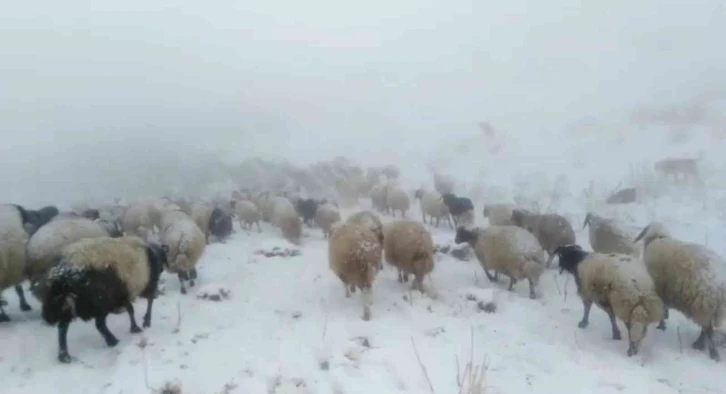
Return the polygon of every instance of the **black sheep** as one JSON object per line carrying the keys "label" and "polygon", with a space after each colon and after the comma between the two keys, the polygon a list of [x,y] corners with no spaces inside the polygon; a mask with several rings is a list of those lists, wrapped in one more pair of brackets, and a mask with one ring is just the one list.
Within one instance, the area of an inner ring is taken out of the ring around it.
{"label": "black sheep", "polygon": [[458,197],[452,193],[446,193],[442,195],[443,203],[448,207],[450,213],[454,220],[454,224],[458,227],[458,222],[459,216],[474,209],[473,203],[469,198],[463,197]]}
{"label": "black sheep", "polygon": [[[129,315],[132,333],[142,332],[136,322],[132,303],[136,297],[140,296],[148,299],[147,310],[143,320],[143,327],[150,327],[152,306],[157,290],[159,277],[167,265],[167,248],[154,244],[147,244],[137,237],[114,238],[100,237],[76,242],[64,250],[63,254],[48,274],[49,288],[43,300],[42,317],[50,325],[58,324],[59,361],[66,363],[71,361],[67,346],[67,332],[70,324],[76,317],[86,321],[95,318],[95,324],[108,346],[113,347],[118,343],[118,339],[111,333],[106,325],[106,317],[111,313],[119,313],[125,310]],[[143,249],[143,255],[138,252]]]}
{"label": "black sheep", "polygon": [[222,209],[216,206],[212,211],[210,215],[209,224],[209,233],[215,236],[221,240],[225,240],[227,238],[232,234],[233,230],[233,226],[232,215],[226,212]]}
{"label": "black sheep", "polygon": [[26,209],[21,206],[16,204],[22,218],[24,226],[29,235],[33,235],[39,228],[46,224],[56,216],[59,214],[59,210],[54,206],[46,206],[38,210],[30,210]]}
{"label": "black sheep", "polygon": [[316,214],[318,207],[320,203],[313,199],[310,198],[306,199],[301,199],[297,201],[296,209],[298,213],[302,218],[304,223],[310,227],[312,227],[314,218]]}

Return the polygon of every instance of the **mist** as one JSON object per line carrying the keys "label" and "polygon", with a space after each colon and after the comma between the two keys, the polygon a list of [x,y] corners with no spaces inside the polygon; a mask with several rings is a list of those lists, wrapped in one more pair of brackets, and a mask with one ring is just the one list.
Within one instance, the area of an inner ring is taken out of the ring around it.
{"label": "mist", "polygon": [[[130,1],[112,5],[104,2],[16,3],[4,5],[0,14],[0,175],[3,180],[2,201],[32,204],[66,203],[82,197],[105,198],[161,193],[213,169],[215,157],[234,161],[260,155],[304,164],[342,154],[365,165],[393,162],[416,168],[442,144],[479,133],[477,122],[487,121],[505,135],[519,135],[518,141],[560,130],[584,118],[606,119],[640,113],[639,122],[656,122],[653,111],[722,95],[726,90],[726,66],[720,38],[726,36],[724,5],[716,1],[677,2],[648,0],[582,5],[575,1],[490,3],[418,1],[341,3],[331,1],[242,3],[227,1],[208,5],[190,1]],[[723,118],[709,116],[711,126],[723,127]]]}

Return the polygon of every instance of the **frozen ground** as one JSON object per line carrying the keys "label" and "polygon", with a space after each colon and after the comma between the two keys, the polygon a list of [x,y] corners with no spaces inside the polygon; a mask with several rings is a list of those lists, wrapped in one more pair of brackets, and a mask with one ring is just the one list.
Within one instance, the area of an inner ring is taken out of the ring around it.
{"label": "frozen ground", "polygon": [[[441,297],[431,301],[397,283],[395,272],[387,266],[374,285],[373,320],[362,322],[359,293],[346,300],[340,281],[328,270],[326,243],[318,229],[307,229],[300,256],[267,258],[253,252],[287,246],[274,229],[265,226],[262,233],[238,231],[226,244],[209,245],[199,270],[199,286],[193,289],[214,293],[217,287],[231,291],[220,301],[197,299],[194,292],[181,296],[175,278],[165,276],[165,294],[155,302],[153,326],[142,334],[130,335],[126,315],[109,318],[109,327],[121,341],[116,348],[108,349],[92,324],[75,322],[69,332],[69,348],[76,361],[66,366],[56,361],[56,331],[40,322],[38,303],[30,313],[19,312],[14,294],[6,292],[12,323],[0,325],[0,372],[2,393],[144,393],[161,388],[168,381],[178,381],[184,393],[423,393],[457,393],[457,359],[461,370],[473,355],[475,365],[485,362],[487,393],[655,393],[726,393],[725,367],[689,347],[700,331],[678,313],[672,313],[666,333],[651,327],[638,357],[626,358],[627,341],[612,341],[606,314],[594,308],[588,329],[576,328],[583,311],[572,280],[551,270],[542,277],[540,300],[528,300],[526,283],[519,283],[514,293],[487,282],[478,263],[440,255],[432,278]],[[586,232],[579,231],[586,209],[605,209],[594,204],[596,189],[581,193],[593,177],[598,179],[597,187],[610,190],[617,182],[602,175],[614,173],[605,155],[596,160],[580,151],[582,174],[570,174],[559,191],[553,191],[547,180],[533,175],[527,182],[518,179],[517,154],[503,148],[511,161],[484,165],[480,175],[493,186],[481,192],[483,197],[537,201],[569,216],[578,231],[578,242],[589,247]],[[716,182],[720,165],[708,161],[703,167],[712,172],[707,199],[685,190],[655,190],[643,174],[630,180],[661,196],[607,212],[639,228],[655,217],[664,221],[679,238],[707,243],[720,253],[726,252],[723,239],[726,229],[721,218],[722,190]],[[444,227],[432,230],[437,243],[451,244],[454,232]],[[480,311],[479,302],[493,301],[497,307],[494,313]],[[552,153],[550,178],[558,178],[557,153]],[[140,317],[146,302],[138,301],[136,310]],[[602,143],[592,149],[609,151]],[[417,206],[409,214],[419,219]],[[509,167],[507,174],[496,172]]]}

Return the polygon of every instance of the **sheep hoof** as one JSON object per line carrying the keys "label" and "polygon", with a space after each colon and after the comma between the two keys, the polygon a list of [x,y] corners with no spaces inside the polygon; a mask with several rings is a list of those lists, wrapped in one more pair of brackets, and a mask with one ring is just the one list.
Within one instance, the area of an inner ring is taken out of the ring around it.
{"label": "sheep hoof", "polygon": [[530,292],[529,298],[533,300],[537,298],[536,295],[537,294],[531,293]]}
{"label": "sheep hoof", "polygon": [[589,322],[583,320],[578,323],[578,327],[581,328],[586,328],[588,326]]}
{"label": "sheep hoof", "polygon": [[119,342],[120,341],[116,338],[112,336],[108,337],[106,337],[105,340],[108,347],[115,347]]}
{"label": "sheep hoof", "polygon": [[193,287],[195,286],[195,282],[194,280],[190,280],[189,285],[191,286],[189,287]]}
{"label": "sheep hoof", "polygon": [[0,315],[0,322],[10,322],[11,320],[7,314],[3,313],[1,314]]}
{"label": "sheep hoof", "polygon": [[710,348],[709,353],[710,358],[716,362],[718,362],[720,361],[720,357],[716,349],[711,349]]}
{"label": "sheep hoof", "polygon": [[613,340],[621,340],[622,338],[621,339],[621,334],[618,332],[617,332],[613,334]]}
{"label": "sheep hoof", "polygon": [[135,325],[131,327],[130,332],[133,333],[140,333],[142,332],[141,328],[140,328],[136,325]]}
{"label": "sheep hoof", "polygon": [[70,356],[67,352],[61,352],[58,354],[58,358],[59,362],[64,363],[66,364],[71,362],[72,360]]}
{"label": "sheep hoof", "polygon": [[186,288],[184,287],[183,286],[180,290],[181,294],[186,294],[187,292]]}
{"label": "sheep hoof", "polygon": [[145,317],[143,323],[143,327],[146,328],[150,328],[151,326],[151,319]]}
{"label": "sheep hoof", "polygon": [[700,340],[696,340],[692,345],[692,348],[696,350],[701,350],[701,351],[705,349],[704,341]]}
{"label": "sheep hoof", "polygon": [[634,355],[635,354],[632,348],[629,348],[627,351],[627,356],[630,357]]}
{"label": "sheep hoof", "polygon": [[20,307],[21,311],[28,312],[26,311],[31,311],[32,309],[30,305],[26,303],[22,303],[24,304],[20,304]]}
{"label": "sheep hoof", "polygon": [[663,331],[666,331],[666,326],[664,322],[661,322],[656,328]]}

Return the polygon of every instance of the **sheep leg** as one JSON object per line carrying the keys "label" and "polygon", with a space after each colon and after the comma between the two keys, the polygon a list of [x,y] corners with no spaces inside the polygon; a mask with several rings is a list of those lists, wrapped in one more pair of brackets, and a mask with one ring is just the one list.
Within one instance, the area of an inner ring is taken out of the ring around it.
{"label": "sheep leg", "polygon": [[356,286],[354,284],[350,284],[350,294],[355,293],[356,289]]}
{"label": "sheep leg", "polygon": [[606,311],[610,320],[612,331],[613,340],[620,340],[621,338],[621,334],[617,325],[617,322],[614,313],[611,309],[610,309]]}
{"label": "sheep leg", "polygon": [[[630,339],[629,346],[629,347],[627,351],[627,356],[630,357],[634,355],[637,355],[638,351],[638,345]],[[626,328],[630,333],[631,325],[629,322],[625,322]]]}
{"label": "sheep leg", "polygon": [[370,286],[367,286],[362,288],[363,311],[362,319],[365,321],[369,321],[371,317],[370,307],[372,304],[372,294]]}
{"label": "sheep leg", "polygon": [[423,282],[423,277],[415,276],[414,280],[412,281],[411,290],[412,291],[418,290],[423,294],[421,295],[425,295],[425,294],[422,282]]}
{"label": "sheep leg", "polygon": [[0,307],[0,322],[10,322],[11,320],[4,310],[1,304]]}
{"label": "sheep leg", "polygon": [[513,291],[514,287],[514,286],[517,282],[517,281],[514,277],[510,277],[510,283],[508,289],[508,291]]}
{"label": "sheep leg", "polygon": [[447,220],[449,225],[453,230],[454,228],[454,227],[451,220],[450,216],[447,216]]}
{"label": "sheep leg", "polygon": [[583,316],[581,320],[578,324],[579,329],[580,328],[584,328],[588,326],[589,322],[589,316],[591,309],[592,305],[592,301],[587,301],[583,300],[583,304],[584,310]]}
{"label": "sheep leg", "polygon": [[154,297],[149,297],[148,300],[147,305],[147,309],[143,319],[143,328],[147,328],[151,327],[152,305],[153,305]]}
{"label": "sheep leg", "polygon": [[399,268],[398,270],[398,281],[399,283],[403,283],[403,273]]}
{"label": "sheep leg", "polygon": [[186,287],[184,282],[185,280],[185,274],[179,273],[178,276],[180,283],[180,291],[182,294],[186,294],[187,292]]}
{"label": "sheep leg", "polygon": [[15,285],[15,290],[18,296],[20,305],[20,309],[23,311],[28,311],[32,310],[31,306],[28,304],[22,287],[21,285]]}
{"label": "sheep leg", "polygon": [[[194,280],[197,279],[197,273],[196,268],[192,268],[189,273],[189,275],[190,279]],[[191,284],[192,287],[195,285]]]}
{"label": "sheep leg", "polygon": [[118,339],[111,333],[106,324],[106,315],[102,315],[95,318],[95,324],[97,329],[101,334],[103,336],[106,343],[109,347],[115,347],[118,343]]}
{"label": "sheep leg", "polygon": [[[485,267],[483,269],[485,273],[485,274],[490,282],[498,282],[498,276],[492,276]],[[498,275],[498,273],[494,272]]]}
{"label": "sheep leg", "polygon": [[666,330],[666,325],[665,320],[669,318],[669,308],[667,307],[665,307],[664,314],[664,318],[660,321],[658,326],[656,328],[661,330],[664,331]]}
{"label": "sheep leg", "polygon": [[67,345],[67,334],[70,323],[70,321],[60,321],[58,327],[58,341],[59,347],[58,360],[62,363],[71,363],[71,357],[68,352]]}
{"label": "sheep leg", "polygon": [[142,331],[140,327],[137,324],[135,317],[135,312],[132,304],[130,302],[126,304],[126,309],[130,319],[130,332],[133,333],[141,333]]}
{"label": "sheep leg", "polygon": [[714,332],[713,327],[710,327],[705,330],[706,342],[709,351],[709,355],[711,359],[717,362],[721,360],[718,352],[713,338]]}
{"label": "sheep leg", "polygon": [[[256,222],[258,229],[258,233],[261,233],[261,229],[259,221]],[[251,229],[251,224],[250,227]]]}
{"label": "sheep leg", "polygon": [[532,279],[528,279],[529,285],[529,295],[530,299],[536,299],[535,289],[535,285]]}
{"label": "sheep leg", "polygon": [[704,350],[705,348],[705,339],[706,334],[705,333],[705,329],[702,329],[700,335],[692,345],[692,348],[698,350]]}

